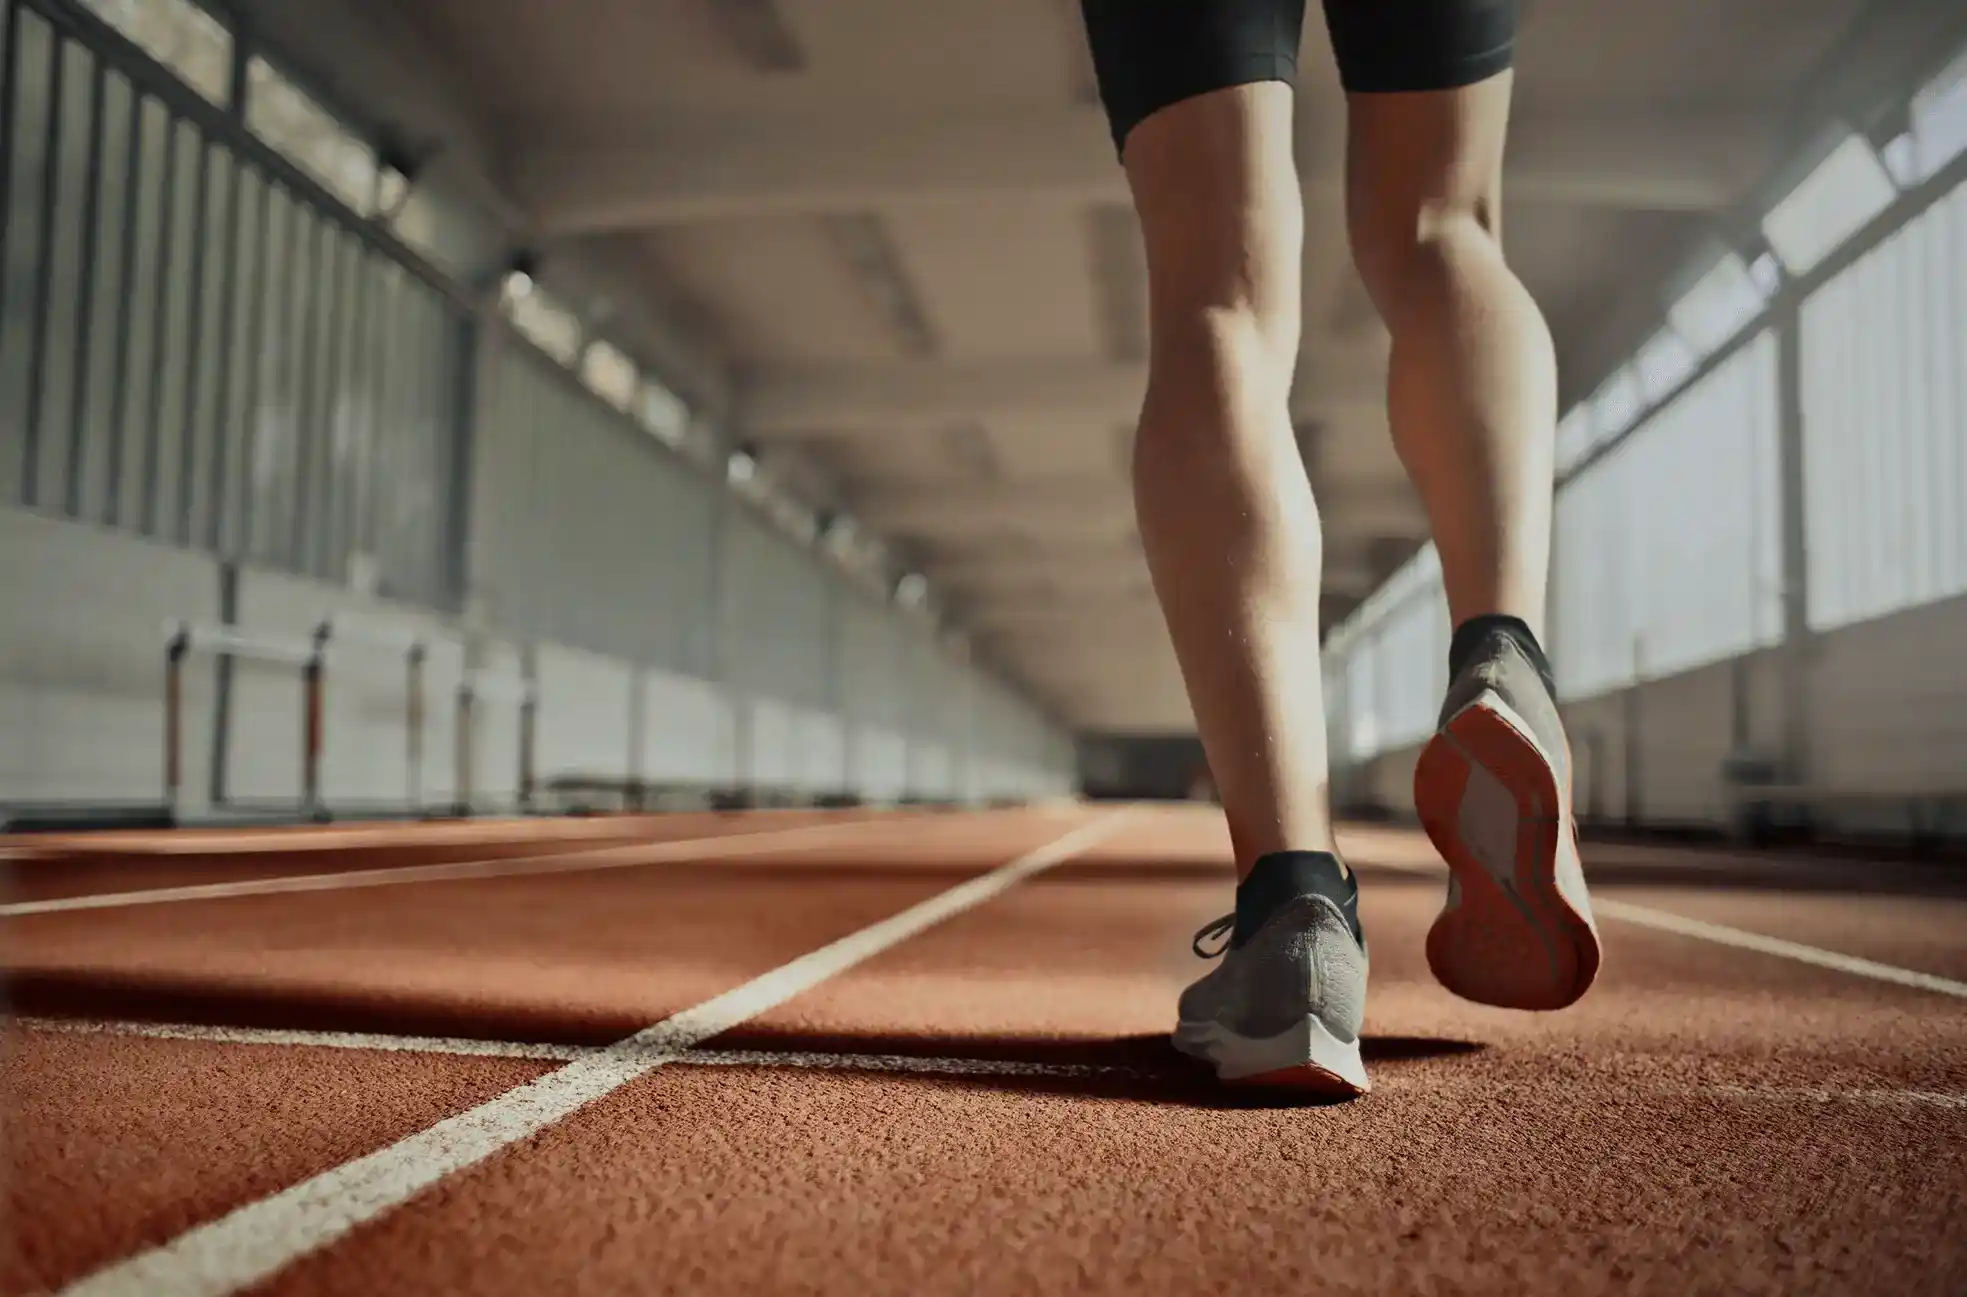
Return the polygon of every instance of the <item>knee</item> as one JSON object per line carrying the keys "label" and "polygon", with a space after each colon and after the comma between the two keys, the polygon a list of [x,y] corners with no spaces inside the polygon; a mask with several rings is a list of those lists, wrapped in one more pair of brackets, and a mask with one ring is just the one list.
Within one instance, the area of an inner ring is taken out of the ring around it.
{"label": "knee", "polygon": [[1229,376],[1241,383],[1265,387],[1288,381],[1289,362],[1297,347],[1298,321],[1294,315],[1244,302],[1217,300],[1156,307],[1150,338],[1150,371],[1155,375],[1172,377],[1186,373]]}
{"label": "knee", "polygon": [[1499,255],[1500,244],[1496,205],[1489,197],[1425,198],[1408,195],[1384,197],[1355,189],[1348,201],[1348,230],[1354,264],[1370,295],[1390,324],[1402,313],[1408,301],[1433,299],[1448,281],[1456,263],[1470,255]]}

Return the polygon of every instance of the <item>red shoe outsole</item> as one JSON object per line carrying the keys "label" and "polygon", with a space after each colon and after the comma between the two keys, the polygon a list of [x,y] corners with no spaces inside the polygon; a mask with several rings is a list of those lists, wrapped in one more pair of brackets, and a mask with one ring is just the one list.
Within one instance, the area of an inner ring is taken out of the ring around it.
{"label": "red shoe outsole", "polygon": [[[1460,904],[1438,918],[1426,941],[1430,967],[1442,985],[1465,999],[1498,1007],[1550,1012],[1577,1002],[1595,980],[1600,961],[1599,941],[1589,919],[1572,907],[1555,885],[1560,836],[1572,831],[1559,797],[1555,771],[1530,739],[1499,711],[1478,702],[1458,714],[1425,748],[1417,765],[1414,782],[1416,808],[1426,832],[1460,883]],[[1499,883],[1463,830],[1463,805],[1478,764],[1515,802],[1514,851],[1506,866],[1513,894]]]}
{"label": "red shoe outsole", "polygon": [[1287,1090],[1296,1093],[1331,1099],[1356,1098],[1368,1093],[1370,1087],[1361,1087],[1318,1065],[1304,1064],[1224,1081],[1225,1085],[1242,1089]]}

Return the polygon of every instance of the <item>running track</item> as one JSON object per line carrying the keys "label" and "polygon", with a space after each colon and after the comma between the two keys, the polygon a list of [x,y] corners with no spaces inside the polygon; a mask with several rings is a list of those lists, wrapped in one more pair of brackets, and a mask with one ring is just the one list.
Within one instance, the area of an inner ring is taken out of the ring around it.
{"label": "running track", "polygon": [[1443,880],[1418,836],[1384,828],[1349,833],[1374,959],[1366,1050],[1376,1090],[1354,1104],[1318,1108],[1218,1090],[1164,1045],[1176,990],[1205,967],[1187,952],[1192,930],[1227,909],[1230,880],[1219,821],[1202,810],[1061,806],[981,813],[772,813],[89,839],[14,860],[0,937],[12,998],[0,1098],[9,1178],[0,1292],[100,1294],[980,1293],[1880,1293],[1967,1293],[1967,875],[1952,869],[1612,847],[1586,849],[1608,947],[1602,981],[1579,1007],[1545,1018],[1455,1002],[1428,978],[1421,947]]}

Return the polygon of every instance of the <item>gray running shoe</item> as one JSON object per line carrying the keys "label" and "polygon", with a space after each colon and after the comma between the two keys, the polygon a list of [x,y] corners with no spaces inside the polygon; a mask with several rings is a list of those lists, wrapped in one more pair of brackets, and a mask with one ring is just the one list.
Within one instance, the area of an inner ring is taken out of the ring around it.
{"label": "gray running shoe", "polygon": [[[1223,957],[1221,965],[1183,991],[1173,1042],[1179,1051],[1212,1063],[1224,1082],[1294,1088],[1332,1097],[1354,1097],[1370,1089],[1359,1047],[1369,962],[1356,912],[1357,880],[1328,854],[1295,852],[1263,857],[1237,890],[1237,911],[1203,928],[1193,946],[1201,958]],[[1227,937],[1224,946],[1208,951],[1202,943]]]}
{"label": "gray running shoe", "polygon": [[1451,870],[1446,905],[1429,933],[1426,948],[1431,969],[1444,987],[1475,1003],[1527,1010],[1556,1010],[1576,1002],[1592,984],[1600,964],[1600,946],[1578,854],[1571,800],[1571,755],[1554,698],[1528,653],[1506,633],[1489,635],[1449,687],[1438,730],[1419,758],[1413,782],[1418,818]]}

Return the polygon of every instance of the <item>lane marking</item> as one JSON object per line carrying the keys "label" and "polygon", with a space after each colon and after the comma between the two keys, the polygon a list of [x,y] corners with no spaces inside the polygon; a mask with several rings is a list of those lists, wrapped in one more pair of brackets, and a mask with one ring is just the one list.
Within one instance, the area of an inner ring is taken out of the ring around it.
{"label": "lane marking", "polygon": [[680,1065],[890,1072],[923,1075],[955,1075],[1057,1077],[1063,1078],[1108,1075],[1136,1075],[1149,1078],[1159,1073],[1113,1065],[1065,1064],[1015,1060],[899,1055],[807,1052],[693,1050],[673,1060]]}
{"label": "lane marking", "polygon": [[1967,983],[1709,922],[1625,902],[1593,900],[1594,911],[1626,922],[1775,956],[1858,976],[1967,999]]}
{"label": "lane marking", "polygon": [[1017,859],[804,955],[730,990],[407,1138],[239,1208],[162,1245],[111,1265],[61,1290],[61,1297],[220,1297],[264,1280],[297,1259],[336,1241],[363,1223],[382,1216],[450,1174],[474,1165],[689,1051],[693,1046],[753,1018],[940,922],[972,909],[1025,880],[1079,853],[1113,832],[1126,817],[1123,811],[1081,826]]}
{"label": "lane marking", "polygon": [[[1593,896],[1591,904],[1595,914],[1646,927],[1784,958],[1853,975],[1967,999],[1967,983],[1727,926],[1698,920],[1646,906]],[[1446,869],[1424,864],[1362,861],[1361,871],[1376,869],[1446,877]]]}
{"label": "lane marking", "polygon": [[270,1028],[256,1028],[108,1020],[75,1020],[21,1017],[10,1021],[30,1030],[56,1034],[122,1036],[235,1045],[262,1045],[569,1061],[597,1051],[603,1047],[457,1038]]}
{"label": "lane marking", "polygon": [[[570,1061],[603,1052],[608,1046],[518,1042],[465,1038],[138,1022],[134,1021],[15,1018],[11,1023],[30,1030],[65,1035],[134,1037],[231,1045],[256,1045],[541,1060]],[[1053,1064],[1020,1060],[977,1059],[930,1056],[799,1051],[695,1049],[664,1059],[669,1065],[779,1067],[820,1070],[852,1070],[967,1075],[1087,1076],[1141,1071],[1112,1065]]]}
{"label": "lane marking", "polygon": [[1967,1111],[1967,1094],[1917,1091],[1839,1088],[1761,1088],[1726,1085],[1714,1085],[1706,1088],[1707,1092],[1733,1098],[1787,1102],[1806,1102],[1822,1104],[1853,1103],[1881,1106],[1927,1106]]}
{"label": "lane marking", "polygon": [[503,877],[535,876],[635,867],[689,857],[715,856],[876,825],[879,820],[852,821],[566,851],[544,851],[534,855],[358,870],[96,894],[0,904],[0,918],[251,896],[357,889],[417,883]]}

